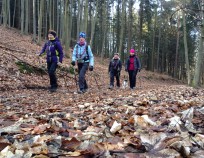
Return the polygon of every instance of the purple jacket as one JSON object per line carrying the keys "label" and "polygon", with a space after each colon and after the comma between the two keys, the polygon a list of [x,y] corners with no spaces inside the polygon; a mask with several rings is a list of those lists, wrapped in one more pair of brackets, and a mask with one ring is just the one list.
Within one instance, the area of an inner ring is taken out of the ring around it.
{"label": "purple jacket", "polygon": [[40,55],[44,54],[45,52],[47,56],[46,60],[47,58],[47,62],[58,62],[58,61],[62,63],[62,60],[64,56],[63,51],[63,49],[60,42],[58,38],[53,39],[55,40],[48,40],[44,45],[40,53]]}

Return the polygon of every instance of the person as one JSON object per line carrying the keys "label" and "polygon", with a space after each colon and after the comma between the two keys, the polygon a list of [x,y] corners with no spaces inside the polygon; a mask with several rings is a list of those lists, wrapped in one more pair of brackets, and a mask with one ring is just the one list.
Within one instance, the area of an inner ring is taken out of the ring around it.
{"label": "person", "polygon": [[48,33],[48,40],[44,45],[39,55],[40,56],[41,56],[45,53],[46,53],[47,65],[48,72],[50,81],[50,90],[51,92],[55,92],[56,91],[58,87],[56,75],[55,73],[58,66],[61,65],[64,56],[63,51],[63,49],[59,40],[56,36],[56,32],[53,30],[49,30]]}
{"label": "person", "polygon": [[139,71],[140,73],[141,65],[139,58],[136,56],[135,51],[134,49],[130,49],[130,55],[126,61],[125,67],[125,71],[127,71],[129,76],[129,81],[130,87],[131,89],[135,89],[136,85],[136,76]]}
{"label": "person", "polygon": [[86,92],[88,88],[87,81],[86,83],[85,76],[86,72],[89,68],[90,71],[93,71],[94,65],[94,57],[91,49],[89,45],[87,44],[86,39],[86,33],[84,32],[80,32],[79,36],[79,40],[75,46],[72,55],[72,61],[71,63],[73,66],[77,65],[78,67],[78,71],[79,77],[78,81],[79,89],[78,93],[80,93],[81,94]]}
{"label": "person", "polygon": [[122,67],[122,63],[119,57],[119,54],[117,53],[115,53],[114,56],[110,62],[109,65],[108,71],[110,75],[110,84],[109,89],[112,89],[114,86],[114,77],[116,77],[116,84],[119,89],[120,85],[120,74]]}

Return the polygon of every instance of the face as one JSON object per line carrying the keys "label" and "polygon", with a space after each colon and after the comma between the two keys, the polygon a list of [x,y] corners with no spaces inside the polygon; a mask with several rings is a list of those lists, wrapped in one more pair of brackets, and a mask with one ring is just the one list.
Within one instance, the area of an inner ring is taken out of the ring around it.
{"label": "face", "polygon": [[114,55],[114,59],[118,59],[120,57],[118,55]]}
{"label": "face", "polygon": [[132,56],[136,53],[131,52],[130,51],[130,56]]}
{"label": "face", "polygon": [[81,43],[85,42],[85,38],[81,37],[80,36],[79,40]]}
{"label": "face", "polygon": [[54,36],[52,34],[48,34],[48,38],[50,39],[54,39]]}

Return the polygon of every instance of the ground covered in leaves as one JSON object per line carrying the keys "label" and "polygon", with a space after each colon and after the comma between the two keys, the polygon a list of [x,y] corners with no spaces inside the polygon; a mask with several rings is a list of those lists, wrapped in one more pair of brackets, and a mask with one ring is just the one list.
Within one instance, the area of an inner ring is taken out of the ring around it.
{"label": "ground covered in leaves", "polygon": [[[28,158],[32,157],[39,158],[56,157],[63,158],[67,157],[88,158],[94,157],[109,158],[113,157],[126,158],[176,158],[183,157],[202,158],[204,154],[204,89],[195,89],[164,75],[149,72],[142,70],[138,75],[137,84],[137,88],[131,91],[129,88],[124,88],[109,90],[108,87],[109,79],[107,70],[108,60],[103,63],[96,57],[95,67],[94,72],[88,72],[86,77],[88,81],[89,89],[85,94],[77,94],[77,89],[75,80],[75,76],[70,65],[70,59],[66,58],[63,63],[62,67],[58,69],[57,74],[60,86],[56,93],[50,93],[48,90],[49,82],[46,70],[45,59],[36,57],[36,52],[40,51],[41,47],[33,43],[30,36],[21,36],[17,30],[0,28],[0,34],[3,42],[0,42],[0,154],[0,158]],[[121,82],[127,77],[126,73],[122,71]]]}

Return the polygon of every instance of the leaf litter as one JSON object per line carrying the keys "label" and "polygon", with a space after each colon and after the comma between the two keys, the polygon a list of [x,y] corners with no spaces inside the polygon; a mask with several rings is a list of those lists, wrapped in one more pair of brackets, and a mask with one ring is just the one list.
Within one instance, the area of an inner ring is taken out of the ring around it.
{"label": "leaf litter", "polygon": [[[87,72],[87,79],[89,87],[89,91],[82,95],[76,93],[76,85],[74,75],[61,69],[57,73],[60,87],[56,93],[49,93],[48,88],[48,78],[46,72],[44,60],[36,57],[36,51],[39,51],[41,47],[34,44],[29,36],[21,36],[22,41],[18,41],[20,34],[15,30],[10,30],[0,27],[0,33],[5,42],[0,44],[0,72],[0,89],[1,93],[0,98],[0,157],[4,158],[21,157],[28,158],[33,157],[37,158],[56,157],[76,157],[80,158],[91,157],[130,157],[152,158],[165,157],[169,158],[182,157],[202,157],[204,154],[204,122],[203,118],[204,114],[204,90],[191,88],[178,81],[166,76],[149,72],[143,70],[138,74],[137,89],[132,91],[127,88],[123,88],[111,90],[108,89],[109,78],[107,73],[107,67],[99,62],[100,59],[96,58],[95,73]],[[21,61],[23,61],[32,67],[34,71],[30,72],[24,68],[22,72],[20,67],[15,63]],[[70,67],[70,59],[65,59],[63,63],[64,68]],[[122,71],[121,82],[126,74]],[[16,36],[10,36],[11,33]]]}

